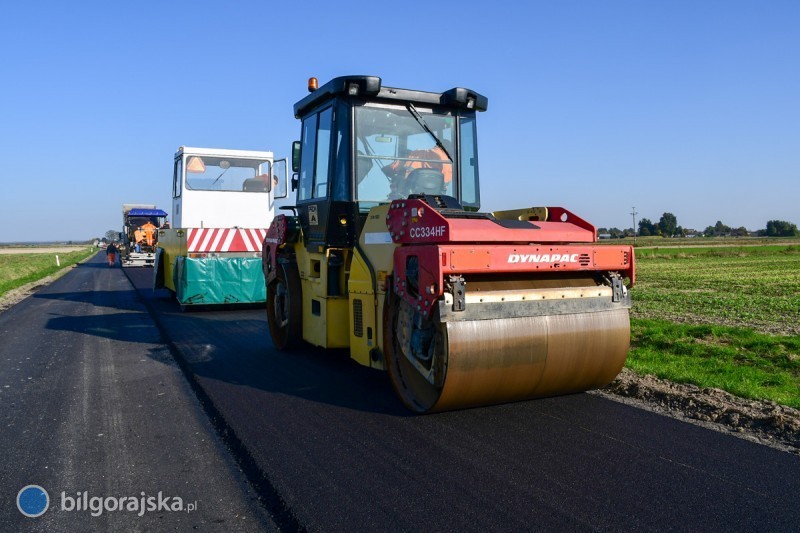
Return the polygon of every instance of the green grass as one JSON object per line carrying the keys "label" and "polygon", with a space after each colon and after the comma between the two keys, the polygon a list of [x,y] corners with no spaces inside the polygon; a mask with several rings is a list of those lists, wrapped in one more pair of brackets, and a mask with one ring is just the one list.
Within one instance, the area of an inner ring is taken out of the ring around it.
{"label": "green grass", "polygon": [[674,258],[678,259],[697,258],[730,257],[759,257],[768,256],[800,254],[800,244],[771,244],[769,245],[740,245],[684,247],[675,246],[669,247],[637,248],[635,252],[637,259],[649,259],[660,258],[667,259]]}
{"label": "green grass", "polygon": [[0,254],[0,296],[8,291],[34,281],[38,280],[76,263],[96,253],[94,248],[88,247],[85,249],[67,253],[58,253],[61,266],[56,265],[55,254],[39,253]]}
{"label": "green grass", "polygon": [[636,249],[637,282],[632,291],[633,307],[631,312],[632,347],[627,363],[629,368],[640,374],[653,374],[669,380],[722,389],[743,397],[770,400],[800,409],[800,245],[782,243],[757,246],[700,247]]}
{"label": "green grass", "polygon": [[691,248],[637,251],[637,282],[632,293],[634,318],[667,319],[678,322],[705,323],[744,327],[766,333],[800,335],[800,247],[781,245],[745,248]]}
{"label": "green grass", "polygon": [[668,380],[722,389],[745,398],[769,400],[800,409],[800,336],[778,336],[759,333],[750,329],[711,325],[678,324],[662,320],[634,320],[632,322],[632,347],[627,363],[629,368],[640,374],[652,374]]}
{"label": "green grass", "polygon": [[[678,247],[683,248],[698,246],[756,246],[781,244],[794,245],[800,245],[800,237],[707,237],[685,238],[665,238],[660,236],[636,237],[637,254],[640,248],[649,248],[653,247],[662,248]],[[611,245],[618,244],[634,244],[632,237],[621,239],[606,239],[598,241],[598,243]]]}

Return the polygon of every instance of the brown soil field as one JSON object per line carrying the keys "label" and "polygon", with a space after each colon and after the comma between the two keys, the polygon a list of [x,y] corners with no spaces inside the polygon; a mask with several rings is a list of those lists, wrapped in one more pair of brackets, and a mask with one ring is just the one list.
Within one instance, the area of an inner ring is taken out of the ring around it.
{"label": "brown soil field", "polygon": [[84,249],[88,247],[88,245],[63,245],[61,246],[38,246],[22,247],[18,246],[10,247],[0,247],[0,254],[14,254],[37,253],[67,253]]}

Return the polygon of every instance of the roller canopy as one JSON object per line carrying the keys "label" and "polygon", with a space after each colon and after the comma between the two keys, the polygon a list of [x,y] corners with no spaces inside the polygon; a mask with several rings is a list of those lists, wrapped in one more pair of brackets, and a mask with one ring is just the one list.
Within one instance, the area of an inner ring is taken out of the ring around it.
{"label": "roller canopy", "polygon": [[136,208],[131,210],[126,214],[129,216],[147,216],[166,217],[168,216],[166,212],[162,210],[158,209],[148,209]]}

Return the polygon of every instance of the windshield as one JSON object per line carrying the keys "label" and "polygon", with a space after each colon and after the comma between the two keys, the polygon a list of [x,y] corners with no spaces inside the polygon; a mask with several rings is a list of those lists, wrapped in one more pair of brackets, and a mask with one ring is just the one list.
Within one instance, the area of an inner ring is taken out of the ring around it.
{"label": "windshield", "polygon": [[[361,203],[384,203],[388,200],[406,197],[410,194],[446,194],[455,197],[454,182],[455,166],[450,157],[455,157],[453,148],[456,119],[453,115],[433,114],[420,109],[421,121],[414,117],[410,108],[356,107],[355,122],[357,200]],[[446,149],[437,146],[436,137]],[[423,124],[428,126],[430,132],[426,131]]]}
{"label": "windshield", "polygon": [[270,167],[270,162],[265,160],[186,155],[186,188],[192,190],[222,191],[255,192],[265,193],[269,191]]}

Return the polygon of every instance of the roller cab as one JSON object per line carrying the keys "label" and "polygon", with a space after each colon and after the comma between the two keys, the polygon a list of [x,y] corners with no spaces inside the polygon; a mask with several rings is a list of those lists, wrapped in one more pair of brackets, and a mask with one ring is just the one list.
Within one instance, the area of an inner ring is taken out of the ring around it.
{"label": "roller cab", "polygon": [[262,246],[262,262],[267,288],[267,314],[272,341],[281,350],[307,343],[326,348],[347,348],[357,363],[387,371],[398,396],[409,409],[422,413],[492,404],[588,390],[608,384],[623,367],[629,345],[630,288],[635,280],[633,247],[597,245],[594,226],[562,207],[531,207],[491,213],[480,213],[476,113],[487,110],[488,99],[474,91],[458,87],[439,93],[384,87],[378,77],[352,76],[336,78],[319,88],[310,84],[311,93],[295,105],[295,116],[302,120],[301,140],[293,145],[293,184],[297,204],[273,220]]}

